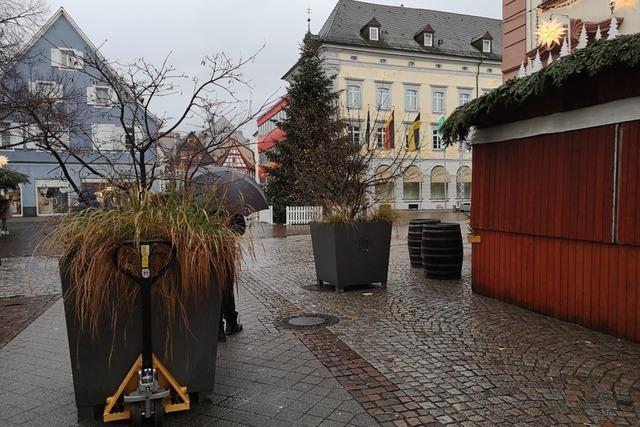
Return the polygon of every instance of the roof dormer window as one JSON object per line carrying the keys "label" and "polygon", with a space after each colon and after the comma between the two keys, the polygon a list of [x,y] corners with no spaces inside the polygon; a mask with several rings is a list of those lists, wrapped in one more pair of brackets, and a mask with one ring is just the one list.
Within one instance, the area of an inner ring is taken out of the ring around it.
{"label": "roof dormer window", "polygon": [[431,33],[424,33],[424,46],[427,47],[433,47],[433,34]]}
{"label": "roof dormer window", "polygon": [[380,31],[381,25],[379,21],[374,17],[361,29],[361,35],[365,40],[374,41],[380,41]]}
{"label": "roof dormer window", "polygon": [[483,41],[483,45],[482,49],[483,53],[491,53],[492,51],[492,41],[487,39],[486,39],[484,40]]}
{"label": "roof dormer window", "polygon": [[378,41],[379,39],[379,28],[375,27],[369,27],[369,40],[374,41]]}
{"label": "roof dormer window", "polygon": [[434,47],[434,36],[435,30],[428,24],[418,31],[414,36],[414,40],[421,45],[425,47],[430,48]]}

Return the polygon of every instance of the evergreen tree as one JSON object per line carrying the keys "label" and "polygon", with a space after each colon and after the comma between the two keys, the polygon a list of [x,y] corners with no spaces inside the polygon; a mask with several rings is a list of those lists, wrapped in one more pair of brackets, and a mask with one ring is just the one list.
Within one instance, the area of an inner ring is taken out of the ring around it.
{"label": "evergreen tree", "polygon": [[344,147],[347,142],[344,124],[339,117],[339,93],[334,90],[334,77],[328,77],[323,68],[323,62],[319,55],[318,44],[311,34],[306,34],[301,50],[301,55],[296,69],[291,78],[287,94],[288,104],[285,108],[286,118],[277,125],[286,132],[286,137],[267,153],[268,158],[277,165],[266,170],[270,176],[267,194],[274,206],[274,214],[277,222],[283,222],[286,205],[326,205],[333,196],[328,193],[335,189],[335,174],[329,173],[337,155],[345,154]]}

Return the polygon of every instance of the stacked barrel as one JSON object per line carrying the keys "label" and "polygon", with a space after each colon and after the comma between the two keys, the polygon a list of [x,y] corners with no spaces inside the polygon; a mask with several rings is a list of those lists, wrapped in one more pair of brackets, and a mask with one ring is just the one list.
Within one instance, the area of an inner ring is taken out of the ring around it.
{"label": "stacked barrel", "polygon": [[460,279],[461,275],[463,258],[463,249],[461,229],[459,224],[445,223],[439,223],[435,224],[422,224],[422,243],[421,248],[422,262],[427,278],[446,280]]}
{"label": "stacked barrel", "polygon": [[415,219],[410,221],[408,233],[408,247],[411,265],[413,267],[423,268],[422,255],[423,226],[426,224],[436,224],[440,223],[440,220],[434,219]]}

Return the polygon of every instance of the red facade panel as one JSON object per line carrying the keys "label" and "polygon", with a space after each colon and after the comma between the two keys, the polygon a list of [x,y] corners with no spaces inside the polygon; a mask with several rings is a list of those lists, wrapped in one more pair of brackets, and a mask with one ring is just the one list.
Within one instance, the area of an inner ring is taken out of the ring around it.
{"label": "red facade panel", "polygon": [[619,198],[618,213],[617,217],[618,221],[618,242],[628,244],[640,244],[640,222],[637,215],[640,209],[640,122],[632,122],[630,123],[625,123],[621,129],[619,182]]}
{"label": "red facade panel", "polygon": [[474,292],[521,306],[525,308],[635,341],[640,341],[640,316],[637,308],[640,304],[640,247],[605,244],[573,240],[562,240],[548,237],[521,235],[503,232],[481,231],[482,243],[473,246],[473,288]]}
{"label": "red facade panel", "polygon": [[479,229],[591,241],[610,242],[613,193],[613,174],[615,143],[615,126],[605,126],[560,134],[544,135],[520,140],[478,145],[474,146],[474,182],[472,227]]}

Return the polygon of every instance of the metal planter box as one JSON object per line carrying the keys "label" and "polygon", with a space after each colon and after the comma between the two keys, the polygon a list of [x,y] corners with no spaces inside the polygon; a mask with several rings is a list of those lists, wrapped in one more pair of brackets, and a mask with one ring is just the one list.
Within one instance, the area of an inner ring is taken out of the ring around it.
{"label": "metal planter box", "polygon": [[[118,320],[115,332],[112,328],[109,320],[105,318],[100,326],[97,337],[93,338],[89,331],[83,330],[77,320],[73,299],[67,292],[72,285],[66,267],[61,262],[60,269],[75,396],[79,418],[90,418],[97,414],[97,410],[104,406],[106,398],[114,393],[142,350],[141,327],[141,309],[138,301],[129,316],[122,315]],[[187,387],[189,394],[194,394],[195,400],[200,394],[212,392],[214,386],[220,312],[220,299],[218,291],[212,291],[209,297],[199,303],[197,307],[188,308],[189,331],[185,330],[182,320],[177,317],[169,326],[164,316],[160,314],[159,304],[153,304],[153,340],[154,352],[180,384]],[[165,346],[168,326],[173,329],[167,352]]]}
{"label": "metal planter box", "polygon": [[387,283],[392,225],[388,222],[375,222],[348,224],[314,223],[310,225],[317,280],[321,284],[325,282],[335,285],[338,292],[344,291],[344,288],[375,283],[379,283],[384,287]]}

